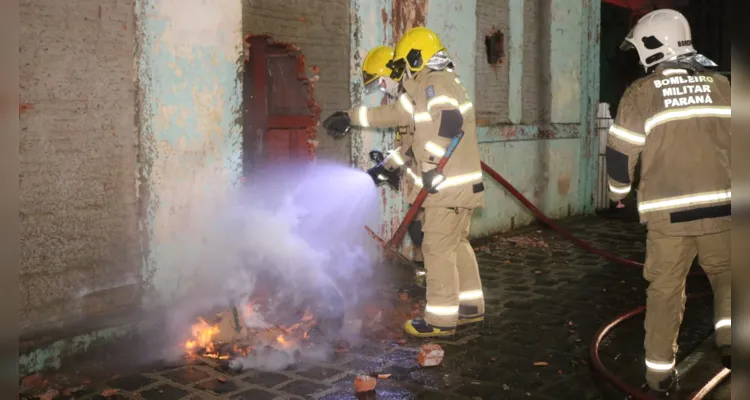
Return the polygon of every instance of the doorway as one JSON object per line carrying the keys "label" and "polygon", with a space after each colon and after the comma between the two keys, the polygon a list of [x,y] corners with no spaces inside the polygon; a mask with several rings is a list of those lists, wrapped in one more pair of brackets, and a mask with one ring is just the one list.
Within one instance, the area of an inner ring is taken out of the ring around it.
{"label": "doorway", "polygon": [[281,164],[311,162],[315,160],[315,148],[313,144],[315,139],[317,119],[314,115],[314,103],[311,83],[306,74],[305,60],[303,55],[291,45],[274,42],[269,36],[250,36],[244,38],[249,49],[243,76],[243,176],[247,179],[260,170]]}

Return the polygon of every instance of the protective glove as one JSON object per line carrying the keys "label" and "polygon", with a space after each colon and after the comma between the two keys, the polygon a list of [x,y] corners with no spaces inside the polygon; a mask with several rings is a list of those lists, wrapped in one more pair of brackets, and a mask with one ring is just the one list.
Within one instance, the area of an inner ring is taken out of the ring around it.
{"label": "protective glove", "polygon": [[368,169],[367,172],[373,180],[376,186],[386,182],[395,188],[398,188],[400,183],[400,178],[397,171],[388,171],[382,163],[372,168]]}
{"label": "protective glove", "polygon": [[438,188],[441,183],[445,180],[445,175],[438,173],[436,169],[431,170],[423,173],[422,179],[423,181],[423,186],[429,193],[433,194],[438,193]]}
{"label": "protective glove", "polygon": [[351,127],[351,120],[349,116],[346,112],[342,111],[338,111],[329,116],[323,123],[323,125],[326,129],[328,134],[336,138],[344,137],[349,131]]}

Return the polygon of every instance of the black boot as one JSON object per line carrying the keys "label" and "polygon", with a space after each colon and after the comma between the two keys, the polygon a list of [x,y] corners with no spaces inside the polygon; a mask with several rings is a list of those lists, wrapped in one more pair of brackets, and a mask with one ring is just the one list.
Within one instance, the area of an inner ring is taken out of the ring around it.
{"label": "black boot", "polygon": [[664,395],[668,395],[668,391],[669,392],[677,388],[678,384],[678,374],[676,370],[677,369],[673,369],[671,374],[668,375],[663,379],[657,383],[653,382],[649,382],[647,386],[650,388],[650,393],[655,395],[657,394]]}

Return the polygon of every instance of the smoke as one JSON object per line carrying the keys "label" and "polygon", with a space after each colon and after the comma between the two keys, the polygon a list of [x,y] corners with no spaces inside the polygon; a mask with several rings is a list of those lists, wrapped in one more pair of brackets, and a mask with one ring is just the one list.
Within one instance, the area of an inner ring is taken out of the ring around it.
{"label": "smoke", "polygon": [[[246,307],[239,308],[245,326],[252,329],[262,329],[281,324],[291,324],[299,321],[305,308],[311,307],[316,318],[334,334],[341,328],[345,311],[354,306],[374,289],[368,284],[380,250],[364,229],[365,225],[376,227],[379,222],[379,208],[376,189],[367,173],[344,166],[319,163],[313,166],[288,165],[267,170],[255,181],[237,192],[211,198],[203,204],[191,204],[189,231],[180,234],[200,237],[200,251],[191,250],[194,275],[188,295],[172,307],[171,327],[177,335],[185,335],[196,314],[228,309],[231,304],[245,304],[255,296],[264,297],[263,307],[250,310]],[[245,367],[268,369],[284,368],[296,359],[293,350],[265,349],[242,361]]]}

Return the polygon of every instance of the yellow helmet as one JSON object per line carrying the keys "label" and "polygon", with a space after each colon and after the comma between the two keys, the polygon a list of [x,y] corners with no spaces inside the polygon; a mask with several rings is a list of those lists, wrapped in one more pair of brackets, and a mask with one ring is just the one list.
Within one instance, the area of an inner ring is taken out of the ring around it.
{"label": "yellow helmet", "polygon": [[393,57],[394,53],[393,49],[387,46],[378,46],[369,51],[362,64],[363,84],[366,86],[374,82],[377,78],[384,77],[390,77],[393,71],[388,66]]}
{"label": "yellow helmet", "polygon": [[436,53],[446,50],[437,35],[431,30],[425,27],[415,27],[406,32],[396,45],[393,61],[389,66],[393,71],[393,76],[400,80],[407,67],[413,72],[418,72],[422,70],[426,64]]}

